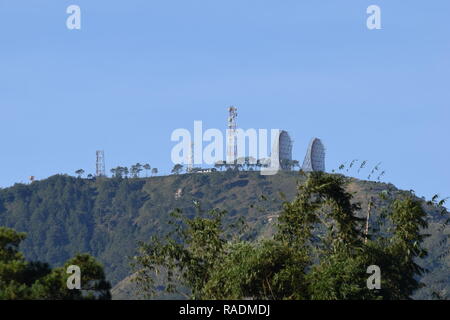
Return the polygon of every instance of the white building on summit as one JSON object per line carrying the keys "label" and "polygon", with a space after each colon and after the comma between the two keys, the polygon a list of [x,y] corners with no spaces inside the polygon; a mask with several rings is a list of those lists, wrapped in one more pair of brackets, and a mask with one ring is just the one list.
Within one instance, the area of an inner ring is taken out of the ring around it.
{"label": "white building on summit", "polygon": [[307,172],[316,171],[320,171],[325,172],[325,148],[321,140],[317,138],[313,138],[310,143],[302,167],[303,171]]}

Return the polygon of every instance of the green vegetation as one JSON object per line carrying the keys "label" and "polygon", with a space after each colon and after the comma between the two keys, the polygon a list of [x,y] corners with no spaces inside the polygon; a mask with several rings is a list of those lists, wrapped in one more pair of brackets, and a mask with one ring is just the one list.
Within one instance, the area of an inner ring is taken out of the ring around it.
{"label": "green vegetation", "polygon": [[171,169],[171,173],[175,174],[179,174],[181,173],[183,169],[183,165],[179,164],[175,164],[172,170]]}
{"label": "green vegetation", "polygon": [[[246,228],[240,239],[247,242],[240,252],[253,251],[253,257],[277,250],[279,262],[288,254],[279,249],[273,249],[271,242],[277,231],[277,220],[284,201],[294,201],[297,191],[297,184],[304,185],[305,177],[295,172],[282,172],[273,176],[262,176],[257,172],[245,172],[229,171],[195,174],[184,174],[143,178],[127,177],[130,173],[123,169],[112,178],[80,178],[58,175],[28,184],[17,184],[11,188],[0,189],[0,225],[28,234],[20,245],[20,250],[28,261],[45,261],[53,268],[61,267],[72,257],[80,253],[88,253],[94,257],[104,266],[106,279],[121,290],[117,297],[124,298],[133,298],[131,287],[132,271],[130,267],[131,258],[136,255],[139,241],[148,243],[152,236],[168,234],[172,211],[177,207],[188,220],[198,216],[194,203],[201,203],[203,213],[215,208],[228,213],[222,217],[223,230],[228,230],[241,219],[245,220]],[[450,233],[438,208],[421,201],[427,215],[428,228],[425,232],[432,235],[424,239],[423,246],[429,253],[427,257],[418,260],[418,264],[431,271],[417,278],[428,287],[417,290],[412,297],[417,298],[447,297],[450,285],[450,255],[443,250],[448,244],[446,234]],[[362,209],[356,212],[357,217],[366,219],[369,203],[373,203],[370,218],[370,234],[377,234],[378,222],[388,208],[392,208],[393,200],[408,195],[389,184],[351,179],[344,189],[353,195],[352,203],[360,203]],[[390,224],[386,223],[380,234],[389,233]],[[263,246],[261,239],[266,239],[269,243]],[[158,286],[163,286],[164,282],[158,282]]]}
{"label": "green vegetation", "polygon": [[[130,168],[126,167],[119,166],[111,169],[110,172],[112,173],[112,177],[115,178],[127,178],[130,173],[132,179],[133,178],[139,178],[142,171],[145,170],[146,174],[146,177],[148,177],[148,173],[151,169],[152,175],[158,173],[158,169],[156,168],[151,168],[150,164],[145,164],[135,163],[137,164],[131,166]],[[79,169],[76,173],[77,175],[78,173]]]}
{"label": "green vegetation", "polygon": [[[51,269],[48,264],[34,261],[30,262],[26,261],[23,256],[18,250],[18,246],[25,238],[25,234],[17,232],[8,228],[0,227],[0,300],[5,299],[40,299],[53,300],[110,299],[110,285],[105,279],[103,269],[99,263],[88,254],[79,254],[65,263],[63,267]],[[67,268],[73,265],[79,266],[81,273],[81,290],[69,290],[67,286],[67,281],[70,275],[67,272]]]}
{"label": "green vegetation", "polygon": [[[420,202],[407,195],[394,200],[387,216],[393,227],[387,237],[380,229],[376,234],[366,235],[362,232],[364,220],[355,215],[360,209],[359,205],[351,202],[352,196],[344,188],[346,181],[345,177],[314,172],[309,175],[305,183],[299,186],[298,193],[294,201],[285,203],[279,217],[278,229],[273,239],[264,239],[257,241],[242,241],[238,232],[234,239],[223,223],[224,211],[212,210],[205,216],[199,215],[189,219],[179,211],[174,212],[173,230],[164,238],[155,237],[148,243],[141,245],[140,255],[135,258],[137,274],[136,280],[145,293],[152,295],[158,293],[155,283],[156,275],[166,272],[165,290],[170,293],[177,292],[178,288],[188,288],[192,299],[355,299],[409,299],[422,285],[416,278],[427,271],[416,263],[416,257],[425,258],[428,252],[422,247],[425,236],[420,231],[428,227],[425,213]],[[365,270],[372,265],[378,266],[382,269],[381,290],[368,290],[366,283],[368,276]]]}

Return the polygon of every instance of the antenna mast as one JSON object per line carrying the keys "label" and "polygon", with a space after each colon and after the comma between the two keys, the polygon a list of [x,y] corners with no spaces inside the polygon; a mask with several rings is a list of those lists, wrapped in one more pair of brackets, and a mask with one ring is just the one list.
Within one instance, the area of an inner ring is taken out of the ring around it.
{"label": "antenna mast", "polygon": [[187,168],[187,172],[192,172],[194,165],[194,143],[192,142],[190,147],[188,159]]}
{"label": "antenna mast", "polygon": [[105,171],[105,164],[104,151],[102,150],[97,150],[96,153],[96,175],[97,177],[106,176]]}
{"label": "antenna mast", "polygon": [[237,116],[237,108],[233,106],[228,107],[229,114],[227,123],[228,133],[227,158],[226,160],[228,164],[233,163],[236,161],[237,157],[237,131],[236,133],[237,126],[236,122]]}

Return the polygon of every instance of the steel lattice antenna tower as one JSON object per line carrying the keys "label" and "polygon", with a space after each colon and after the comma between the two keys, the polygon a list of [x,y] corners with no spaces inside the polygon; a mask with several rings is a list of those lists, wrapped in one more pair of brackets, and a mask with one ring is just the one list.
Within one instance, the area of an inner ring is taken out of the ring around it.
{"label": "steel lattice antenna tower", "polygon": [[233,162],[234,163],[236,161],[237,157],[237,131],[236,133],[237,126],[236,122],[237,116],[237,108],[233,106],[230,106],[228,110],[229,111],[229,115],[227,123],[228,133],[227,157],[226,162],[227,160],[227,163]]}
{"label": "steel lattice antenna tower", "polygon": [[102,150],[97,150],[96,153],[96,175],[97,177],[106,176],[105,171],[105,162],[104,151]]}
{"label": "steel lattice antenna tower", "polygon": [[194,164],[194,144],[192,141],[191,146],[189,151],[187,167],[187,172],[191,172],[193,170]]}

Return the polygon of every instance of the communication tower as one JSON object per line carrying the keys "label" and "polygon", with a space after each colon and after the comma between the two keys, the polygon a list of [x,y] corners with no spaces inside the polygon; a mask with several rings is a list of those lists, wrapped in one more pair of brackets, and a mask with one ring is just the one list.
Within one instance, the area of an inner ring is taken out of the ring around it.
{"label": "communication tower", "polygon": [[187,166],[187,172],[192,172],[192,171],[194,167],[194,144],[192,141],[190,148],[188,157]]}
{"label": "communication tower", "polygon": [[97,177],[106,176],[105,171],[105,162],[104,151],[102,150],[97,150],[96,153],[96,175]]}
{"label": "communication tower", "polygon": [[237,157],[237,130],[236,132],[237,126],[236,122],[237,116],[237,108],[233,106],[228,107],[229,114],[227,122],[228,133],[227,131],[228,136],[227,153],[227,160],[226,158],[227,163],[233,163],[236,161]]}

